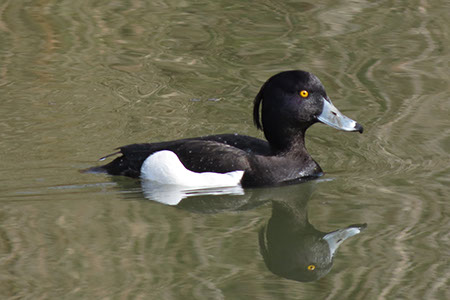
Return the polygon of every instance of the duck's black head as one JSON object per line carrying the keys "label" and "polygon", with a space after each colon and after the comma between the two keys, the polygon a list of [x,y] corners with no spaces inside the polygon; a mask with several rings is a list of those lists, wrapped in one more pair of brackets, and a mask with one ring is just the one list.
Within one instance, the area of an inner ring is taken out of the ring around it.
{"label": "duck's black head", "polygon": [[[273,148],[283,151],[290,148],[293,143],[303,143],[304,133],[311,125],[317,122],[321,122],[338,129],[346,131],[358,131],[362,133],[363,129],[361,125],[341,114],[333,104],[327,95],[324,87],[318,78],[311,73],[299,70],[280,72],[273,76],[266,81],[257,95],[254,102],[254,122],[258,129],[263,130],[266,137]],[[261,120],[260,117],[260,107],[261,105]]]}

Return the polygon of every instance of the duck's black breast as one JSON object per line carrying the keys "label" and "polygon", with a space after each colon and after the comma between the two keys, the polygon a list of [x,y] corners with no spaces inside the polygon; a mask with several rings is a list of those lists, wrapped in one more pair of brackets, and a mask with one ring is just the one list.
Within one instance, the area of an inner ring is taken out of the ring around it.
{"label": "duck's black breast", "polygon": [[293,159],[292,157],[280,156],[266,156],[256,155],[249,158],[249,164],[251,168],[245,172],[241,182],[242,186],[247,187],[265,186],[296,183],[312,179],[322,175],[323,173],[320,167],[310,156],[306,156],[299,159]]}

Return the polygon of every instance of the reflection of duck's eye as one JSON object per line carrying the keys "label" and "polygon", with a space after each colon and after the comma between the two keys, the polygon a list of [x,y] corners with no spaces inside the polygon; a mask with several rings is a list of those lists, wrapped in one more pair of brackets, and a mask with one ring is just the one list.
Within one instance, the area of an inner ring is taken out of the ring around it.
{"label": "reflection of duck's eye", "polygon": [[310,271],[312,271],[316,268],[315,265],[312,264],[310,265],[306,268]]}
{"label": "reflection of duck's eye", "polygon": [[299,93],[301,97],[305,98],[308,97],[309,93],[307,92],[309,91],[304,90],[300,91],[300,93]]}

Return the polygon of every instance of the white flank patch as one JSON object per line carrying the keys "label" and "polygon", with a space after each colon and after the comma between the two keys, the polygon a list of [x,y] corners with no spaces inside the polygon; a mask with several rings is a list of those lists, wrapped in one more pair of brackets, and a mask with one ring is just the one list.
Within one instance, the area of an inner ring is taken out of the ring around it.
{"label": "white flank patch", "polygon": [[240,170],[221,174],[222,173],[207,172],[199,173],[188,170],[181,162],[178,157],[173,151],[163,150],[150,155],[144,162],[141,168],[141,178],[145,180],[149,180],[157,182],[161,184],[174,185],[195,188],[226,187],[236,186],[240,184],[244,171]]}

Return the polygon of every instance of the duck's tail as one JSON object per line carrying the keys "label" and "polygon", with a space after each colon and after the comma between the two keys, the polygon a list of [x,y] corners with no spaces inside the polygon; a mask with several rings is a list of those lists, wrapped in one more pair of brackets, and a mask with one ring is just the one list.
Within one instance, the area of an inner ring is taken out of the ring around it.
{"label": "duck's tail", "polygon": [[106,168],[103,167],[105,166],[95,166],[97,167],[92,167],[85,169],[80,170],[81,173],[86,173],[97,174],[102,173],[107,174],[108,172]]}
{"label": "duck's tail", "polygon": [[[107,164],[100,166],[91,167],[89,168],[80,170],[81,173],[90,173],[97,174],[101,173],[106,174],[110,174],[111,168],[111,167],[113,164],[117,159]],[[120,153],[122,152],[118,151],[107,155],[100,158],[99,161],[103,161],[108,158],[115,155],[122,154]]]}

